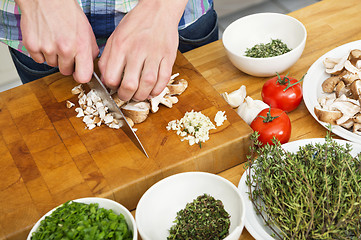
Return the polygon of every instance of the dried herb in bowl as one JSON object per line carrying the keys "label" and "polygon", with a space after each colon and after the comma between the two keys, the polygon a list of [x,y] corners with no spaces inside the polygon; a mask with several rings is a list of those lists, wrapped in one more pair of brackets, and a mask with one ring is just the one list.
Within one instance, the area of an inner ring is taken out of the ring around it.
{"label": "dried herb in bowl", "polygon": [[271,43],[262,44],[264,43],[257,44],[251,48],[247,48],[245,52],[245,56],[249,57],[258,58],[265,58],[277,56],[284,54],[292,50],[293,49],[288,48],[288,46],[279,39],[271,39]]}
{"label": "dried herb in bowl", "polygon": [[349,143],[345,146],[338,143],[328,134],[324,143],[307,144],[299,148],[298,152],[289,152],[284,150],[278,141],[275,145],[268,145],[259,148],[258,137],[255,133],[252,137],[253,144],[249,158],[249,173],[247,177],[250,198],[256,211],[264,220],[267,226],[273,230],[275,239],[340,239],[357,240],[361,239],[361,153],[354,157],[350,153],[352,149]]}
{"label": "dried herb in bowl", "polygon": [[229,234],[230,220],[230,216],[225,210],[222,202],[209,195],[206,194],[199,196],[190,203],[187,203],[186,207],[178,212],[176,219],[173,223],[177,223],[170,228],[170,234],[166,240],[186,240],[190,239],[195,240],[217,240],[224,239]]}
{"label": "dried herb in bowl", "polygon": [[75,202],[66,202],[43,220],[41,222],[36,232],[32,234],[31,239],[34,240],[50,239],[59,240],[73,239],[96,240],[100,239],[129,240],[133,239],[133,233],[129,228],[122,214],[117,215],[111,210],[99,208],[97,203],[88,204]]}

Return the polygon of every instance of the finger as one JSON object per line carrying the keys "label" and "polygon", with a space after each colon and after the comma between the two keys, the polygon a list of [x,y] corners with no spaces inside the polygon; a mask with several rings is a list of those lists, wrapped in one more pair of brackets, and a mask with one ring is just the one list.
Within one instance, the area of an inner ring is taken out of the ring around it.
{"label": "finger", "polygon": [[32,52],[28,51],[30,55],[30,56],[35,62],[39,63],[43,63],[45,62],[45,58],[41,52]]}
{"label": "finger", "polygon": [[102,80],[103,80],[103,76],[105,73],[106,68],[109,56],[110,56],[110,51],[112,43],[111,44],[111,39],[108,39],[107,43],[106,44],[102,54],[98,62],[98,66],[100,71]]}
{"label": "finger", "polygon": [[74,80],[80,83],[84,83],[89,82],[92,76],[94,67],[93,68],[93,63],[91,51],[90,50],[83,53],[77,54],[75,57],[75,70],[73,74]]}
{"label": "finger", "polygon": [[103,54],[100,61],[104,61],[106,62],[106,66],[101,66],[103,67],[102,78],[104,84],[110,88],[115,90],[119,88],[124,69],[125,65],[125,59],[124,54],[120,54],[116,51],[111,51],[109,50],[111,46],[110,45],[108,49],[107,47],[107,52],[103,53]]}
{"label": "finger", "polygon": [[67,76],[73,74],[75,66],[74,65],[74,58],[72,55],[71,57],[59,56],[58,61],[59,66],[59,70],[62,74]]}
{"label": "finger", "polygon": [[139,84],[139,80],[144,61],[140,60],[145,58],[141,58],[134,56],[134,57],[129,60],[131,61],[127,61],[125,67],[124,71],[124,75],[119,88],[118,91],[118,95],[121,100],[126,101],[130,100],[138,89]]}
{"label": "finger", "polygon": [[45,58],[46,64],[50,66],[54,67],[58,66],[58,57],[57,55],[52,53],[50,54],[43,53],[43,54]]}
{"label": "finger", "polygon": [[160,63],[159,71],[158,75],[158,79],[153,89],[150,94],[152,96],[158,96],[164,89],[168,83],[170,79],[172,71],[172,69],[175,59],[174,60],[170,60],[164,57]]}
{"label": "finger", "polygon": [[161,59],[147,58],[144,64],[144,66],[141,75],[138,89],[133,97],[133,99],[137,100],[142,101],[148,98],[151,92],[155,86],[158,79],[158,72],[160,65]]}

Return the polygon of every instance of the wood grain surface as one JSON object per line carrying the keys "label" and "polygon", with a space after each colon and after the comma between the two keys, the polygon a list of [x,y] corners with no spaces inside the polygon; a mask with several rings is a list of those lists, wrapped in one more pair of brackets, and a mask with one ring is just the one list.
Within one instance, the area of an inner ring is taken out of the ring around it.
{"label": "wood grain surface", "polygon": [[[78,84],[70,77],[64,77],[59,73],[13,89],[0,93],[0,165],[0,239],[24,239],[27,233],[38,218],[54,207],[68,200],[90,196],[100,196],[116,200],[131,210],[135,208],[138,201],[144,192],[160,179],[176,173],[188,171],[202,171],[218,173],[244,162],[251,130],[214,89],[185,58],[179,53],[173,71],[189,82],[188,88],[179,98],[179,102],[171,108],[161,106],[158,112],[150,115],[145,122],[136,125],[138,135],[149,155],[149,159],[135,146],[122,130],[111,129],[104,125],[91,130],[86,129],[81,118],[77,118],[75,110],[66,108],[66,99],[77,104],[77,96],[71,95],[71,89]],[[225,111],[227,118],[224,124],[210,133],[210,140],[202,144],[202,149],[197,144],[190,146],[187,141],[182,142],[180,137],[173,131],[167,131],[166,127],[169,121],[182,118],[187,111],[200,111],[213,120],[217,111]]]}
{"label": "wood grain surface", "polygon": [[[251,131],[226,104],[220,97],[218,93],[234,91],[244,84],[247,88],[247,94],[255,99],[261,99],[260,92],[266,78],[257,78],[244,74],[233,66],[227,59],[221,40],[186,53],[178,58],[173,72],[180,72],[181,76],[190,81],[190,87],[180,98],[174,109],[161,108],[159,112],[137,127],[139,136],[152,158],[146,159],[138,149],[119,131],[103,128],[86,131],[82,122],[75,117],[74,109],[65,109],[65,99],[77,100],[70,92],[71,87],[75,85],[71,77],[64,77],[59,74],[0,93],[0,239],[25,239],[29,230],[42,214],[66,200],[86,196],[101,196],[114,199],[133,209],[142,193],[154,183],[162,178],[177,172],[193,170],[216,172],[237,185],[244,171],[244,154],[247,150],[247,140],[240,136],[247,136]],[[361,0],[325,0],[290,14],[305,25],[308,35],[305,49],[301,57],[294,66],[287,70],[292,77],[300,78],[319,57],[333,48],[349,42],[361,39]],[[182,143],[176,135],[161,128],[154,127],[160,122],[164,125],[168,121],[182,117],[185,112],[193,108],[212,115],[218,110],[225,110],[229,119],[225,128],[221,128],[212,135],[210,141],[203,145],[202,149]],[[309,114],[303,102],[297,109],[289,114],[292,124],[291,141],[308,138],[324,137],[327,131]],[[254,239],[245,229],[239,239],[243,240]]]}

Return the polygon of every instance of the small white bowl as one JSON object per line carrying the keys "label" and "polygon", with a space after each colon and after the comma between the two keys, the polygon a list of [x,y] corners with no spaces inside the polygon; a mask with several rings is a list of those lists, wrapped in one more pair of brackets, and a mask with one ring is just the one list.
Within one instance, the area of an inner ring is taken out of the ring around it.
{"label": "small white bowl", "polygon": [[[137,240],[138,235],[135,220],[134,218],[127,208],[126,208],[122,205],[112,200],[104,198],[93,197],[90,197],[86,198],[82,198],[74,200],[72,201],[76,202],[88,204],[93,203],[98,203],[99,208],[109,209],[113,210],[115,214],[122,214],[124,217],[126,221],[128,226],[133,233],[133,240]],[[48,216],[59,207],[61,206],[61,205],[46,213],[43,217],[38,220],[37,222],[33,227],[28,235],[27,240],[30,240],[31,238],[32,233],[35,232],[40,225],[40,222],[45,219],[46,216]]]}
{"label": "small white bowl", "polygon": [[169,235],[169,230],[174,224],[177,212],[185,208],[187,203],[191,202],[197,197],[206,193],[218,200],[221,200],[225,209],[230,215],[230,226],[229,235],[223,240],[238,240],[243,230],[245,215],[244,202],[236,186],[226,179],[214,174],[202,172],[187,172],[170,176],[158,182],[148,189],[141,198],[137,206],[136,215],[136,220],[139,233],[143,240],[166,240]]}
{"label": "small white bowl", "polygon": [[[284,14],[274,13],[259,13],[240,18],[229,25],[224,31],[222,39],[228,57],[235,67],[250,75],[261,77],[275,76],[276,72],[281,73],[285,71],[293,65],[301,56],[305,46],[307,36],[307,32],[303,24],[295,18]],[[256,45],[261,43],[265,44],[271,42],[271,39],[279,39],[293,50],[289,52],[278,56],[266,58],[260,58],[246,57],[245,52],[247,48],[251,48]]]}

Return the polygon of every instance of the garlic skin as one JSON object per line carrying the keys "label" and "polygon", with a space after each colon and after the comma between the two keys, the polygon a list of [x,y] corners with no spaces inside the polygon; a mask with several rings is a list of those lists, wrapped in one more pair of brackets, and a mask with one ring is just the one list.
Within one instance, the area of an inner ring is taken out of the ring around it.
{"label": "garlic skin", "polygon": [[242,85],[239,89],[232,92],[228,94],[227,92],[222,93],[221,95],[232,108],[236,108],[240,106],[243,103],[246,96],[246,86]]}
{"label": "garlic skin", "polygon": [[246,98],[245,96],[245,101],[242,103],[240,105],[237,109],[237,113],[249,126],[252,122],[263,109],[268,108],[269,108],[269,105],[260,100],[253,100],[251,97],[247,96]]}

